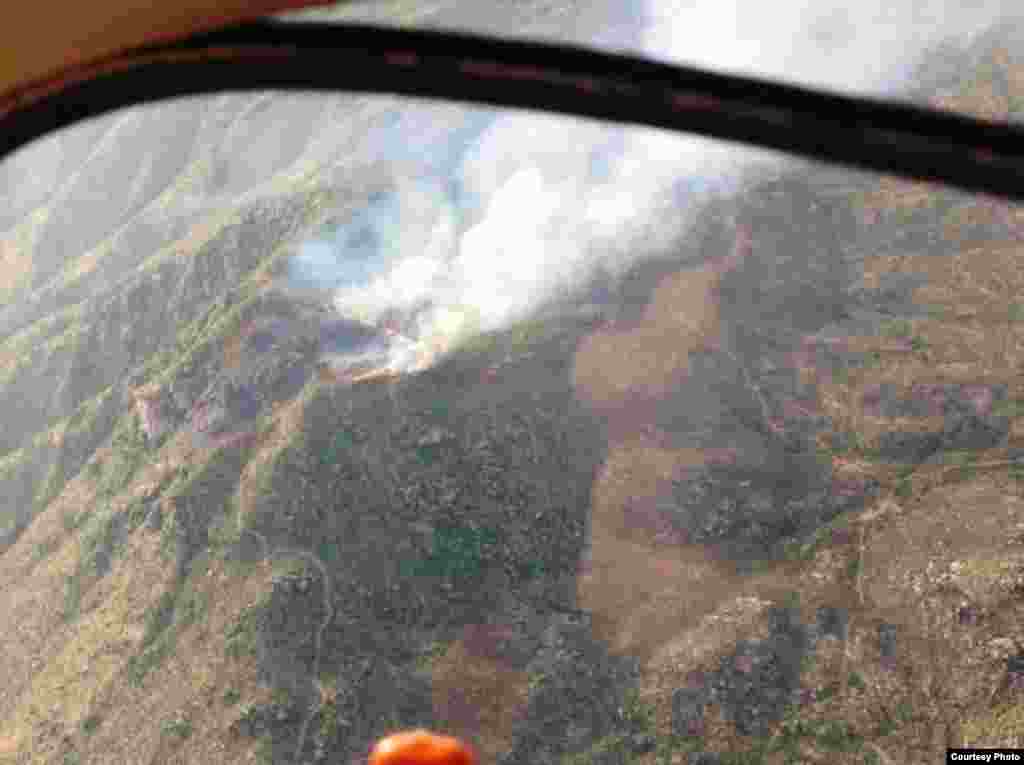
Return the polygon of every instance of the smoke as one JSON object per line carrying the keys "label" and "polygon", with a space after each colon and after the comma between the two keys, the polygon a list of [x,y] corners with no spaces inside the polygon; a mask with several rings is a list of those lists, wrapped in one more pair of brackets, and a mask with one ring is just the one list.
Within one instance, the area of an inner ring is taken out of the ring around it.
{"label": "smoke", "polygon": [[[505,327],[582,283],[599,265],[613,274],[677,241],[704,195],[735,190],[751,167],[784,163],[781,156],[728,144],[644,129],[608,126],[560,117],[518,112],[489,116],[477,110],[415,105],[406,107],[377,140],[382,153],[406,179],[333,232],[305,245],[295,259],[295,278],[330,290],[341,314],[375,324],[396,311],[415,316],[408,334],[423,352],[393,363],[404,371],[423,365],[470,334]],[[602,34],[600,46],[632,48],[654,58],[849,92],[892,95],[905,85],[922,52],[949,38],[964,42],[1012,13],[1007,0],[868,0],[855,4],[801,0],[769,3],[710,0],[651,0],[629,7],[632,26],[617,21]]]}
{"label": "smoke", "polygon": [[1018,4],[1004,0],[976,0],[958,3],[953,0],[867,0],[857,3],[788,0],[770,5],[739,1],[713,3],[702,0],[654,0],[647,5],[645,49],[650,55],[666,60],[763,77],[782,79],[803,85],[864,94],[887,94],[902,86],[919,56],[937,43],[948,40],[966,42],[998,21],[1021,17]]}

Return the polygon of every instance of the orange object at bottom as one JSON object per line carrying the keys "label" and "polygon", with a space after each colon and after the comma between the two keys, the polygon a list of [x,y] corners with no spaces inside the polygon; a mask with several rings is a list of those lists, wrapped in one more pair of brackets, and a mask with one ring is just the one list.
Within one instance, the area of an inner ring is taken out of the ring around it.
{"label": "orange object at bottom", "polygon": [[379,740],[371,751],[368,765],[476,765],[476,756],[471,747],[456,738],[433,733],[424,729],[418,729],[394,734]]}

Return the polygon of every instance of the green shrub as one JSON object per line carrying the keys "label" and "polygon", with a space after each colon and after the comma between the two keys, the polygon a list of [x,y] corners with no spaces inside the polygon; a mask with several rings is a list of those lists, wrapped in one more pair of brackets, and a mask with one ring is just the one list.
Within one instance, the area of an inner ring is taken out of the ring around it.
{"label": "green shrub", "polygon": [[864,437],[861,433],[853,433],[851,437],[851,442],[855,450],[862,452],[869,451]]}
{"label": "green shrub", "polygon": [[911,335],[912,331],[912,326],[910,322],[906,320],[890,320],[882,323],[881,328],[882,335],[888,337],[905,337]]}
{"label": "green shrub", "polygon": [[140,498],[136,498],[131,501],[126,510],[129,528],[132,530],[139,528],[145,520],[149,508]]}
{"label": "green shrub", "polygon": [[91,568],[96,575],[101,573],[97,566],[101,551],[111,555],[116,552],[115,543],[116,528],[119,518],[110,510],[109,506],[105,506],[100,511],[90,516],[89,523],[83,532],[81,544],[81,565]]}
{"label": "green shrub", "polygon": [[82,592],[82,572],[78,569],[71,575],[65,578],[63,617],[66,622],[74,621],[78,616],[80,612],[80,608]]}
{"label": "green shrub", "polygon": [[625,756],[627,752],[625,736],[612,734],[604,737],[597,741],[586,751],[566,755],[561,759],[562,765],[591,765],[595,758],[610,753],[617,753]]}
{"label": "green shrub", "polygon": [[147,459],[147,450],[145,438],[139,419],[138,413],[133,410],[128,414],[122,416],[115,425],[111,440],[112,454],[103,464],[97,487],[98,496],[105,498],[113,497],[124,489]]}
{"label": "green shrub", "polygon": [[208,595],[192,592],[179,597],[175,607],[175,616],[178,626],[182,628],[204,620],[208,611]]}
{"label": "green shrub", "polygon": [[[787,764],[799,762],[800,748],[800,740],[805,737],[812,736],[815,730],[813,723],[803,720],[798,716],[799,710],[795,707],[790,707],[786,713],[786,717],[778,734],[768,741],[767,745],[759,748],[751,754],[755,756],[780,752],[784,753],[784,760]],[[760,758],[749,761],[761,762]]]}
{"label": "green shrub", "polygon": [[131,684],[139,686],[150,671],[161,664],[172,652],[176,638],[175,631],[170,628],[174,621],[176,601],[176,594],[172,591],[166,591],[161,595],[156,604],[148,609],[144,618],[144,632],[140,653],[129,660],[127,671]]}
{"label": "green shrub", "polygon": [[322,706],[319,712],[320,716],[319,734],[321,739],[325,741],[331,741],[338,733],[339,727],[338,722],[337,707],[332,701]]}
{"label": "green shrub", "polygon": [[847,753],[860,751],[863,745],[863,738],[855,733],[845,721],[817,720],[805,720],[800,718],[798,708],[792,706],[787,712],[786,717],[778,734],[768,742],[767,747],[763,746],[757,748],[756,752],[761,755],[770,752],[784,752],[786,763],[800,763],[800,740],[804,738],[813,738],[817,746],[830,751]]}
{"label": "green shrub", "polygon": [[535,560],[531,560],[522,564],[518,568],[520,576],[525,580],[534,579],[544,575],[545,571],[545,567],[543,563]]}
{"label": "green shrub", "polygon": [[332,465],[339,461],[342,456],[354,447],[355,441],[353,434],[346,429],[342,429],[336,435],[323,454],[321,461],[323,465]]}
{"label": "green shrub", "polygon": [[1011,400],[1002,401],[995,404],[992,409],[992,413],[996,416],[1013,417],[1019,417],[1024,416],[1024,401],[1009,399]]}
{"label": "green shrub", "polygon": [[895,711],[895,717],[897,721],[904,724],[910,722],[913,716],[913,712],[912,707],[908,701],[902,701],[897,704]]}
{"label": "green shrub", "polygon": [[897,478],[901,480],[910,477],[916,472],[917,466],[911,463],[900,466],[897,471]]}
{"label": "green shrub", "polygon": [[270,735],[266,734],[260,738],[256,753],[257,762],[261,765],[274,765],[273,746],[273,741]]}
{"label": "green shrub", "polygon": [[164,512],[161,521],[159,548],[160,553],[163,558],[168,561],[173,559],[175,555],[177,543],[176,524],[175,511]]}
{"label": "green shrub", "polygon": [[866,684],[862,676],[856,672],[850,672],[848,679],[848,685],[853,688],[858,690],[862,690],[866,688]]}
{"label": "green shrub", "polygon": [[1024,465],[1020,464],[1014,464],[1009,467],[1009,477],[1015,481],[1024,481]]}
{"label": "green shrub", "polygon": [[696,751],[703,743],[698,739],[679,737],[672,735],[658,737],[655,746],[655,761],[657,765],[672,765],[673,755],[677,752],[687,753],[690,751]]}
{"label": "green shrub", "polygon": [[127,670],[129,681],[135,687],[140,687],[149,672],[161,665],[166,658],[171,655],[175,640],[172,632],[165,632],[150,645],[146,647],[138,654],[129,659]]}
{"label": "green shrub", "polygon": [[631,689],[626,692],[622,706],[622,716],[625,723],[635,730],[642,732],[653,732],[655,724],[655,712],[652,706],[642,700],[638,689]]}
{"label": "green shrub", "polygon": [[172,623],[175,604],[175,595],[173,591],[164,591],[155,605],[148,608],[144,618],[144,627],[143,646],[147,646],[153,643],[166,628]]}
{"label": "green shrub", "polygon": [[33,557],[35,561],[40,561],[47,557],[59,547],[59,542],[55,539],[49,539],[34,545],[33,552]]}
{"label": "green shrub", "polygon": [[227,639],[225,643],[225,652],[228,657],[235,659],[239,659],[248,656],[255,655],[256,651],[255,641],[250,635],[236,635]]}
{"label": "green shrub", "polygon": [[0,457],[0,480],[8,480],[14,477],[25,464],[32,454],[27,449],[22,448]]}
{"label": "green shrub", "polygon": [[461,526],[435,529],[432,552],[426,560],[416,561],[402,561],[401,566],[403,575],[448,577],[459,579],[467,579],[479,574],[483,563],[483,550],[485,546],[491,546],[497,543],[497,533],[492,529],[476,529]]}
{"label": "green shrub", "polygon": [[236,622],[227,630],[225,644],[225,652],[228,657],[237,659],[246,656],[256,655],[256,622],[260,607],[254,606],[244,611]]}
{"label": "green shrub", "polygon": [[851,579],[856,579],[861,573],[863,564],[859,556],[850,559],[847,565],[847,576]]}
{"label": "green shrub", "polygon": [[756,748],[741,752],[723,753],[719,759],[721,765],[762,765],[765,761],[765,753],[759,749]]}
{"label": "green shrub", "polygon": [[882,451],[876,447],[866,448],[862,451],[862,458],[871,462],[876,462],[883,461]]}
{"label": "green shrub", "polygon": [[94,427],[97,416],[101,408],[113,394],[113,388],[109,386],[92,398],[82,403],[68,419],[67,428],[70,432],[79,433],[89,431]]}
{"label": "green shrub", "polygon": [[241,534],[237,521],[237,501],[232,498],[225,502],[223,512],[213,519],[209,526],[207,534],[208,546],[211,550],[223,553],[239,541]]}
{"label": "green shrub", "polygon": [[855,734],[845,721],[827,721],[820,724],[816,732],[816,743],[822,748],[837,752],[857,752],[863,747],[863,738]]}
{"label": "green shrub", "polygon": [[817,546],[817,541],[805,542],[793,539],[785,542],[783,549],[783,559],[790,561],[808,561],[814,558]]}
{"label": "green shrub", "polygon": [[418,671],[427,671],[432,667],[434,662],[445,654],[449,647],[449,643],[440,640],[436,640],[431,642],[423,652],[416,657],[415,664]]}
{"label": "green shrub", "polygon": [[185,739],[191,736],[193,729],[191,722],[182,716],[164,722],[161,726],[161,731],[166,735],[174,736],[183,739]]}
{"label": "green shrub", "polygon": [[101,721],[100,717],[96,715],[89,715],[81,721],[80,725],[82,732],[86,735],[92,735],[99,728]]}
{"label": "green shrub", "polygon": [[241,695],[237,689],[230,688],[225,690],[222,699],[224,704],[230,706],[239,702]]}
{"label": "green shrub", "polygon": [[287,688],[277,687],[271,692],[271,702],[277,706],[287,709],[293,707],[295,700],[291,692]]}

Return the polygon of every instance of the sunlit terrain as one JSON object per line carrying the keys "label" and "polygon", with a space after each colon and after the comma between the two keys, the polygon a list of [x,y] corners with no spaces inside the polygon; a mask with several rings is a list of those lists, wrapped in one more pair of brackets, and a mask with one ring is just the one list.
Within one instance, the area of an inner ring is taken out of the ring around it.
{"label": "sunlit terrain", "polygon": [[[391,98],[263,93],[171,102],[87,123],[32,147],[1,169],[0,300],[0,763],[356,763],[381,734],[424,725],[470,739],[485,765],[678,765],[695,762],[932,763],[950,746],[1020,746],[1024,735],[1024,413],[1021,254],[1024,214],[1017,206],[936,186],[838,169],[707,141],[556,118]],[[449,2],[349,4],[338,13],[574,39],[926,103],[987,118],[1018,120],[1024,103],[1024,68],[1012,8],[928,4],[891,9],[717,6],[699,29],[673,4],[471,6]]]}

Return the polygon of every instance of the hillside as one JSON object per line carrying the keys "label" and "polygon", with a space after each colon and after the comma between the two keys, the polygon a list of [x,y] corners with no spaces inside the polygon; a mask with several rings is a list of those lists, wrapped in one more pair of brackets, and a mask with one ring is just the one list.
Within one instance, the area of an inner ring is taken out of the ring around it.
{"label": "hillside", "polygon": [[[351,763],[380,735],[397,727],[432,726],[470,738],[488,763],[535,765],[932,761],[947,746],[1020,746],[1024,735],[1024,404],[1020,253],[1024,214],[1015,207],[950,190],[796,162],[703,202],[695,223],[674,245],[618,274],[601,274],[529,319],[455,342],[422,371],[385,375],[370,362],[337,372],[323,358],[389,345],[385,329],[342,318],[310,296],[283,289],[289,265],[307,238],[348,219],[401,181],[372,134],[390,127],[387,99],[306,99],[272,95],[217,98],[117,115],[82,126],[0,168],[7,204],[1,217],[0,412],[0,763]],[[1019,118],[1024,100],[1024,63],[999,28],[967,50],[943,50],[922,64],[912,98],[983,116]],[[454,106],[424,111],[440,131],[463,118]],[[109,205],[102,190],[115,177],[126,191]]]}

